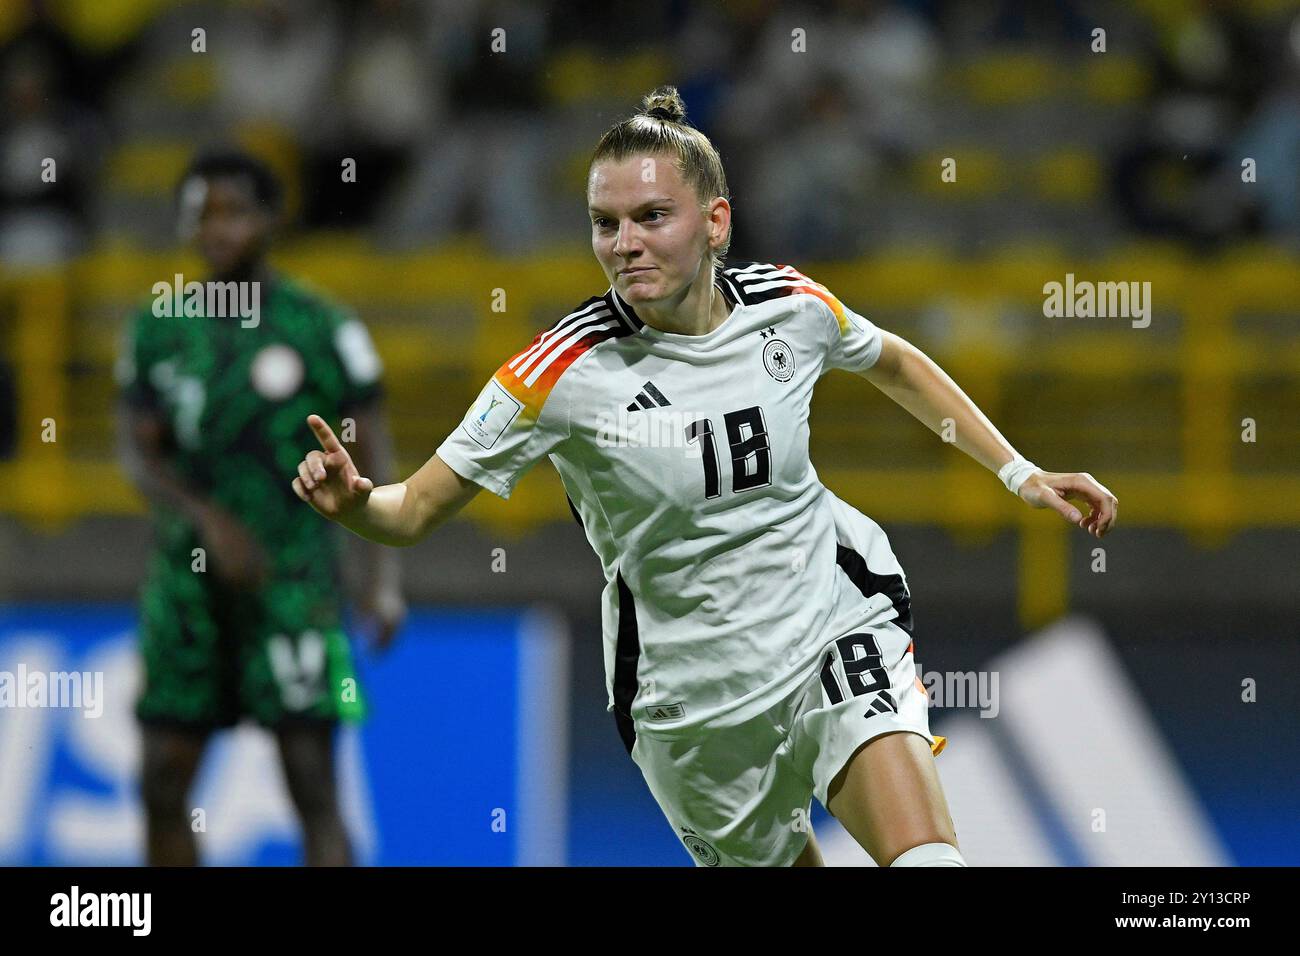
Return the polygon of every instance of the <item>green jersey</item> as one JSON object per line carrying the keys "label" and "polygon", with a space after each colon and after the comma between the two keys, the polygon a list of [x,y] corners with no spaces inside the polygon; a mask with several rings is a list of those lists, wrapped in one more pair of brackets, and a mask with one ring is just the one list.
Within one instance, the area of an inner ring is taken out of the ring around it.
{"label": "green jersey", "polygon": [[[146,306],[133,318],[117,369],[118,379],[129,401],[156,411],[170,424],[175,443],[171,460],[183,479],[243,520],[263,542],[277,572],[296,576],[332,564],[322,560],[322,538],[338,539],[324,530],[333,526],[295,496],[290,486],[300,459],[319,444],[304,419],[314,411],[338,429],[341,417],[376,397],[380,389],[380,363],[364,325],[350,312],[296,282],[277,277],[261,287],[259,321],[246,327],[239,317],[157,316]],[[194,529],[178,515],[159,508],[156,512],[161,549],[188,555]]]}

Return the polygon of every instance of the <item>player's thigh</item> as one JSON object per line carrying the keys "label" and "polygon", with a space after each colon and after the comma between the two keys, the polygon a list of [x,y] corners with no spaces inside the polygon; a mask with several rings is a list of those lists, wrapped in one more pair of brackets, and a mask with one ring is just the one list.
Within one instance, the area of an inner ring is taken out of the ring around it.
{"label": "player's thigh", "polygon": [[699,866],[789,866],[798,858],[807,841],[812,784],[789,760],[786,728],[766,713],[740,726],[711,730],[682,738],[660,738],[638,733],[632,755],[675,833]]}
{"label": "player's thigh", "polygon": [[881,866],[887,866],[904,851],[926,843],[941,842],[957,846],[955,830],[937,772],[930,744],[918,733],[896,730],[863,743],[831,784],[828,809]]}
{"label": "player's thigh", "polygon": [[335,759],[336,726],[333,722],[317,720],[292,720],[281,723],[273,730],[287,786],[296,807],[303,813],[332,812],[337,806]]}
{"label": "player's thigh", "polygon": [[[916,678],[912,635],[892,622],[883,622],[826,642],[815,677],[810,682],[795,725],[795,759],[813,778],[818,798],[878,861],[896,842],[926,836],[918,842],[935,842],[934,835],[951,829],[931,754],[944,748],[945,739],[930,734],[928,718],[928,696]],[[899,852],[918,844],[908,842]]]}
{"label": "player's thigh", "polygon": [[813,831],[809,827],[807,843],[791,866],[796,867],[823,867],[825,863]]}
{"label": "player's thigh", "polygon": [[238,718],[237,662],[238,644],[221,622],[218,598],[206,576],[192,572],[187,564],[179,567],[173,555],[156,554],[150,575],[141,593],[138,639],[144,682],[134,710],[143,724],[210,729],[234,725]]}
{"label": "player's thigh", "polygon": [[149,724],[142,726],[142,794],[148,811],[164,811],[182,806],[192,784],[211,734],[205,729]]}

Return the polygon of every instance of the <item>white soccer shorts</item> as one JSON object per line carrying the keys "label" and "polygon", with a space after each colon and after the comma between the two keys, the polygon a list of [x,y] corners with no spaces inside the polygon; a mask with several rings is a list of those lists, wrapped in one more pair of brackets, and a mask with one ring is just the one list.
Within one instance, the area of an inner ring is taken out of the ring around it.
{"label": "white soccer shorts", "polygon": [[861,744],[879,735],[896,731],[915,732],[925,738],[937,756],[947,739],[930,735],[927,693],[916,675],[911,636],[890,621],[827,643],[792,693],[764,713],[735,726],[701,730],[677,737],[656,736],[639,728],[632,753],[660,807],[697,866],[789,866],[807,844],[812,796],[826,807],[828,786]]}

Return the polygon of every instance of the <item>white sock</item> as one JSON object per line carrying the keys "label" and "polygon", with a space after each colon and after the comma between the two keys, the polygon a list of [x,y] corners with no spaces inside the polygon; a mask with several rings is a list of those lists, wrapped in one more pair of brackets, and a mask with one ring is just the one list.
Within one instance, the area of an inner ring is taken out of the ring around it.
{"label": "white sock", "polygon": [[964,867],[968,865],[957,848],[947,843],[936,842],[925,844],[909,849],[897,857],[889,866],[957,866]]}

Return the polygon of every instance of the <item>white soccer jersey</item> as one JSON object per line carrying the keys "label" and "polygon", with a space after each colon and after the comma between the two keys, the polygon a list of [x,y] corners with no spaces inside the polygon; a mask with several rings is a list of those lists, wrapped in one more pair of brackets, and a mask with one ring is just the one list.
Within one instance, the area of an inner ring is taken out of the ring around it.
{"label": "white soccer jersey", "polygon": [[864,371],[876,362],[882,346],[880,329],[839,302],[826,288],[786,265],[743,263],[719,269],[714,279],[733,311],[721,325],[703,336],[666,333],[645,324],[613,288],[586,301],[501,366],[437,454],[455,471],[505,498],[528,467],[548,454],[563,480],[572,507],[604,568],[603,627],[608,701],[630,750],[633,730],[668,736],[709,726],[729,726],[762,712],[791,687],[828,641],[889,619],[911,631],[910,601],[905,578],[879,526],[836,498],[821,484],[809,457],[809,408],[815,382],[830,368]]}

